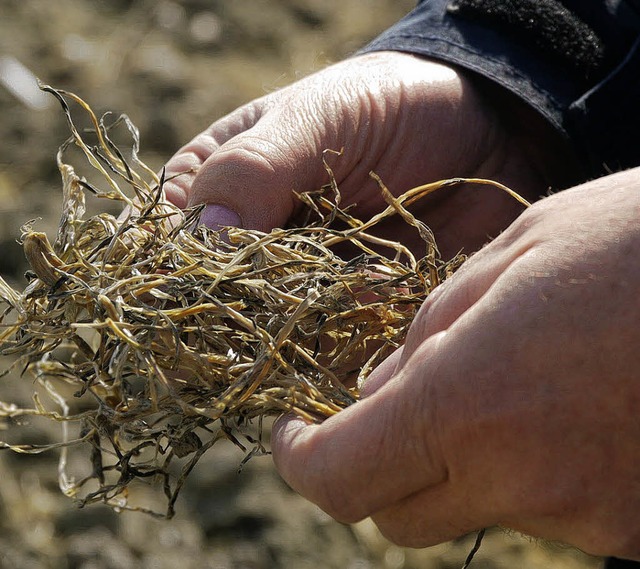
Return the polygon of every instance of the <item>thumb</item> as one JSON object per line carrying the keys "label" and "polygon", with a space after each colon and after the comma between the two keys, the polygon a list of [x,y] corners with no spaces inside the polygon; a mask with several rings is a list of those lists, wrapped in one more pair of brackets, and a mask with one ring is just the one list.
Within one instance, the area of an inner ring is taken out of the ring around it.
{"label": "thumb", "polygon": [[207,204],[201,220],[211,227],[232,225],[264,231],[283,226],[294,215],[299,205],[294,193],[318,188],[328,180],[321,157],[325,137],[313,133],[314,127],[294,121],[290,110],[278,108],[267,112],[251,127],[236,134],[218,146],[214,147],[198,169],[188,193],[187,205]]}
{"label": "thumb", "polygon": [[[436,403],[422,377],[407,374],[402,371],[374,393],[320,424],[309,424],[298,418],[287,416],[278,420],[274,426],[271,443],[275,465],[286,482],[296,491],[319,506],[334,518],[347,523],[354,522],[388,507],[428,485],[437,485],[445,479],[446,471],[435,430],[430,423],[437,416],[432,407]],[[422,355],[427,359],[437,352],[437,346],[445,335],[437,334],[422,346]]]}
{"label": "thumb", "polygon": [[187,207],[192,186],[195,178],[203,164],[219,147],[232,138],[252,127],[261,118],[261,104],[258,100],[237,109],[214,123],[177,151],[175,155],[169,159],[165,166],[165,181],[163,189],[168,200],[180,208]]}

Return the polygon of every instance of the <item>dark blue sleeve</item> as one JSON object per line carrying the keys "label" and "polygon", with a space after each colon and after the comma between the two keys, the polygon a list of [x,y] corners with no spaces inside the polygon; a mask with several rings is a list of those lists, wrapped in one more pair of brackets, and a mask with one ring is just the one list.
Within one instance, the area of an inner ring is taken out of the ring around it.
{"label": "dark blue sleeve", "polygon": [[509,90],[539,112],[571,143],[589,176],[595,176],[640,164],[640,0],[422,0],[412,12],[369,44],[363,51],[395,50],[409,52],[448,62],[479,74]]}

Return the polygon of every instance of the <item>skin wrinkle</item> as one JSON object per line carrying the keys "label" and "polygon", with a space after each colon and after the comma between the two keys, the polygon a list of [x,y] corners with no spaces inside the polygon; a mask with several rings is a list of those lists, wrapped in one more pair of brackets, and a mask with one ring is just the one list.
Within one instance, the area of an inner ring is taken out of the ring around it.
{"label": "skin wrinkle", "polygon": [[[344,124],[350,125],[350,121],[341,120],[341,116],[344,112],[338,114],[334,108],[324,108],[313,96],[316,92],[310,91],[307,93],[310,108],[317,108],[323,124],[329,125],[329,129],[322,131],[318,128],[317,117],[309,115],[302,110],[302,106],[296,113],[296,122],[305,125],[304,132],[313,137],[313,142],[309,147],[310,152],[298,163],[313,162],[315,168],[324,170],[323,158],[328,161],[328,156],[323,154],[327,151],[339,152],[345,144],[344,142],[349,136],[353,136],[353,132],[344,133]],[[335,171],[345,167],[343,163],[344,159],[341,155],[336,162]],[[305,187],[297,189],[304,191],[317,188]],[[297,202],[297,211],[301,209]],[[325,183],[329,181],[327,177]]]}
{"label": "skin wrinkle", "polygon": [[[378,509],[373,503],[368,506],[360,500],[354,501],[348,490],[350,484],[342,483],[334,477],[332,485],[325,485],[326,480],[331,479],[324,473],[335,472],[331,461],[339,461],[338,470],[343,471],[342,459],[338,457],[332,451],[334,445],[343,443],[342,436],[344,429],[353,417],[349,415],[355,411],[348,411],[328,420],[326,424],[333,423],[333,429],[328,431],[318,426],[311,426],[307,433],[309,437],[304,441],[310,445],[302,451],[310,462],[305,462],[305,469],[302,473],[304,480],[312,482],[314,501],[335,517],[344,522],[354,522]],[[388,426],[377,424],[375,432],[380,438],[363,448],[353,447],[348,451],[349,461],[357,464],[361,461],[368,461],[372,456],[376,456],[376,460],[386,464],[395,464],[394,454],[402,451],[402,447],[396,444],[389,446],[387,436],[396,438],[408,436],[406,431],[398,432],[392,417],[382,411],[375,411],[376,421],[384,421]],[[358,481],[358,488],[380,483],[390,476],[391,472],[372,471],[370,480],[363,484],[362,476]],[[424,449],[420,449],[420,454],[413,457],[407,469],[408,474],[415,479],[414,484],[415,491],[419,488],[419,479],[415,478],[419,462],[424,454]],[[359,404],[361,410],[367,406],[367,413],[377,408],[375,401],[368,399]],[[372,454],[371,448],[386,448],[392,455],[382,456]],[[403,389],[402,381],[394,381],[385,388]],[[286,473],[289,467],[282,463],[281,470]],[[346,489],[347,494],[341,498],[341,489]],[[298,445],[295,456],[301,451]],[[395,488],[387,488],[395,494]],[[363,454],[362,459],[358,458],[358,454]],[[300,490],[295,483],[294,488]],[[342,473],[348,475],[348,471]]]}
{"label": "skin wrinkle", "polygon": [[[382,76],[378,79],[372,80],[361,97],[361,107],[368,110],[364,113],[374,125],[368,129],[361,129],[356,123],[356,132],[353,136],[358,140],[356,147],[352,144],[350,148],[356,151],[351,153],[359,158],[352,165],[348,177],[338,180],[339,184],[348,184],[353,180],[364,178],[368,182],[356,188],[349,198],[349,203],[359,203],[366,204],[367,215],[371,215],[385,204],[376,189],[372,199],[360,200],[361,194],[371,193],[371,187],[377,188],[375,182],[367,180],[371,165],[376,163],[386,154],[402,156],[416,151],[411,148],[403,148],[406,143],[402,137],[395,136],[395,132],[403,132],[409,125],[413,126],[416,121],[415,113],[406,110],[416,108],[416,94],[408,94],[424,87],[415,83],[406,86],[402,81],[390,86],[386,77]],[[397,188],[392,182],[394,173],[388,173],[378,168],[373,169],[382,176],[383,182],[387,182],[391,191],[397,195],[410,188],[406,186]],[[433,81],[433,85],[456,77],[446,67],[438,66],[440,76]],[[379,122],[394,125],[393,132],[374,126]],[[352,88],[362,90],[362,85],[358,83]],[[359,130],[364,130],[367,136],[359,136]],[[415,185],[425,180],[416,180]],[[385,117],[380,122],[377,117]]]}
{"label": "skin wrinkle", "polygon": [[[415,114],[406,110],[414,107],[410,100],[413,96],[408,93],[414,88],[402,85],[398,88],[400,101],[390,105],[385,96],[375,97],[369,97],[372,106],[380,105],[378,101],[382,101],[386,103],[382,111],[388,117],[391,113],[390,109],[394,109],[395,117],[391,122],[397,125],[396,130],[401,132],[412,127],[416,120]],[[405,142],[402,137],[393,137],[390,142],[386,141],[379,136],[377,141],[374,136],[378,135],[378,129],[373,129],[372,135],[366,140],[367,156],[376,156],[385,152],[401,156],[408,152],[413,152],[411,148],[403,148]],[[451,194],[459,195],[461,197],[455,199],[460,202],[460,211],[467,211],[469,203],[466,195],[476,192],[465,192],[462,187],[458,189],[448,189],[439,194],[435,194],[424,201],[417,212],[418,217],[423,217],[425,211],[432,211],[445,201],[449,207],[452,202]],[[384,204],[381,197],[377,199],[370,199],[367,203],[371,215]],[[430,220],[430,224],[436,231],[447,226],[450,216],[442,215],[435,218],[442,220],[442,224],[434,223]],[[359,178],[363,174],[355,168],[349,177],[341,182],[348,183],[353,178]],[[349,201],[357,202],[360,194],[369,190],[365,187],[360,187]],[[396,194],[406,191],[410,187],[396,187],[389,185],[390,189]],[[435,162],[440,161],[431,155],[428,157]],[[390,237],[397,237],[397,231],[394,231]],[[406,228],[407,232],[412,232],[412,228]],[[383,181],[387,180],[387,176],[383,175]],[[480,201],[482,199],[479,195],[476,199]],[[375,187],[375,182],[368,182]],[[450,255],[455,253],[449,250]],[[382,173],[378,168],[377,173]]]}
{"label": "skin wrinkle", "polygon": [[[311,461],[308,467],[310,476],[314,483],[316,499],[314,500],[321,508],[335,519],[343,523],[356,523],[366,517],[370,513],[363,508],[363,504],[354,500],[348,492],[345,493],[345,486],[330,475],[334,470],[331,466],[332,454],[330,450],[333,440],[324,435],[313,440],[315,449],[310,453]],[[360,480],[360,484],[364,485],[371,484],[373,480]],[[354,449],[354,461],[358,452],[363,449]],[[370,452],[371,448],[366,450]]]}
{"label": "skin wrinkle", "polygon": [[[368,509],[363,509],[362,504],[357,501],[354,503],[350,496],[341,496],[341,504],[333,504],[342,510],[347,506],[347,511],[342,511],[342,518],[348,523],[355,523],[369,516],[372,512]],[[383,421],[388,427],[380,430],[381,437],[377,443],[373,443],[370,448],[366,449],[366,452],[374,454],[379,457],[385,449],[389,449],[389,446],[383,437],[389,432],[389,428],[393,428],[393,418],[386,415],[380,415],[377,420]],[[371,470],[368,477],[361,480],[361,484],[366,487],[375,485],[380,474]],[[397,445],[393,445],[393,448]]]}
{"label": "skin wrinkle", "polygon": [[[397,458],[391,456],[382,462],[392,464],[403,464],[413,475],[423,469],[424,474],[417,478],[421,480],[431,480],[438,464],[440,472],[438,476],[439,483],[446,483],[449,477],[449,472],[445,461],[435,458],[445,456],[440,442],[441,438],[437,433],[442,432],[439,428],[439,404],[440,398],[434,394],[434,385],[413,387],[410,383],[413,378],[408,375],[400,368],[394,373],[394,377],[386,384],[388,390],[394,386],[419,396],[411,398],[408,402],[410,406],[398,406],[391,408],[396,415],[381,416],[390,426],[382,431],[389,438],[382,443],[382,448],[389,448]],[[412,416],[423,418],[415,425],[416,431],[399,433],[393,429],[393,425],[405,423],[404,418],[397,415]],[[435,352],[438,344],[443,336],[431,339],[429,345],[423,347],[414,354],[413,358],[421,359],[425,357],[421,352],[426,350],[427,354]],[[417,487],[412,491],[408,492],[404,499],[415,494],[421,489]],[[435,445],[425,445],[425,441],[435,441],[439,442]],[[413,457],[409,461],[406,457]],[[376,514],[371,511],[367,514]],[[399,439],[403,444],[398,444]]]}
{"label": "skin wrinkle", "polygon": [[[221,119],[218,123],[214,123],[206,132],[210,134],[214,140],[217,140],[216,144],[221,145],[252,128],[261,120],[265,112],[269,110],[271,98],[270,96],[266,96],[246,104]],[[212,133],[217,131],[217,137]]]}
{"label": "skin wrinkle", "polygon": [[[292,487],[299,492],[304,493],[313,492],[313,501],[317,504],[326,512],[338,519],[346,515],[343,511],[345,504],[340,485],[329,482],[330,477],[326,475],[329,466],[325,457],[331,457],[330,451],[322,450],[331,447],[331,440],[324,436],[312,425],[302,429],[296,427],[301,424],[302,420],[298,418],[291,418],[288,422],[284,419],[280,419],[274,427],[278,430],[284,429],[283,439],[287,439],[287,444],[297,449],[295,456],[296,463],[295,469],[304,473],[299,486],[294,483]],[[289,459],[279,465],[282,473],[291,470]]]}
{"label": "skin wrinkle", "polygon": [[[264,168],[273,179],[277,179],[278,168],[273,164],[271,155],[268,151],[262,152],[258,149],[261,145],[270,147],[270,151],[281,152],[277,145],[258,137],[252,137],[257,144],[252,148],[248,148],[246,142],[253,140],[251,135],[247,135],[243,142],[243,146],[229,148],[221,147],[216,154],[216,160],[220,162],[218,168],[230,168],[234,171],[233,178],[237,180],[246,172],[251,174],[256,167]],[[238,197],[237,192],[225,192],[217,196],[216,204],[227,207],[237,213],[238,208],[236,202]],[[197,189],[190,197],[190,206],[207,200]],[[295,208],[294,196],[291,192],[288,196],[288,205],[285,209],[291,211]],[[262,226],[257,229],[268,230],[268,226],[272,223],[271,216],[265,216]],[[246,217],[239,214],[243,227],[249,221]],[[263,214],[270,210],[262,210]]]}
{"label": "skin wrinkle", "polygon": [[206,132],[198,137],[196,144],[188,145],[187,148],[189,152],[195,156],[200,164],[204,163],[211,154],[217,150],[220,144],[213,135],[212,133]]}
{"label": "skin wrinkle", "polygon": [[457,386],[450,386],[446,375],[439,375],[440,389],[436,392],[435,397],[438,401],[438,412],[432,421],[431,432],[425,436],[430,437],[435,436],[439,442],[444,463],[447,467],[447,483],[457,487],[464,487],[464,482],[469,476],[476,477],[477,472],[470,473],[464,468],[460,469],[457,453],[460,448],[470,448],[477,452],[479,443],[483,442],[482,431],[479,427],[478,420],[478,410],[473,401],[469,399],[468,394],[451,393],[457,391]]}
{"label": "skin wrinkle", "polygon": [[[320,491],[319,497],[317,501],[321,508],[335,519],[343,523],[356,523],[367,515],[357,512],[359,504],[353,504],[349,499],[349,495],[346,495],[340,481],[333,481],[330,472],[330,464],[327,460],[323,460],[318,465],[316,460],[315,476],[314,477],[317,481],[316,486]],[[330,452],[323,452],[323,457],[331,456]],[[330,445],[330,442],[325,442],[324,447]]]}
{"label": "skin wrinkle", "polygon": [[[437,528],[433,531],[430,539],[425,541],[422,532],[425,526],[430,527],[430,514],[433,510],[431,505],[441,502],[444,494],[451,494],[451,482],[430,489],[426,489],[415,493],[407,497],[371,517],[386,538],[400,546],[418,548],[427,547],[448,541],[483,527],[488,527],[495,524],[487,520],[482,521],[472,516],[468,496],[459,496],[446,512],[436,512]],[[425,520],[420,519],[420,514],[428,513]]]}
{"label": "skin wrinkle", "polygon": [[[228,126],[221,127],[218,125],[216,129],[211,127],[200,134],[190,143],[184,146],[182,150],[186,150],[196,156],[201,165],[224,144],[230,141],[238,134],[247,130],[254,126],[262,116],[261,112],[262,106],[255,103],[251,103],[242,107],[223,119],[223,124]],[[214,130],[220,131],[216,137]]]}
{"label": "skin wrinkle", "polygon": [[[179,177],[180,184],[167,184],[167,196],[180,207],[185,207],[194,200],[189,198],[189,191],[185,188],[185,184],[191,187],[198,176],[199,171],[203,164],[225,144],[241,133],[252,127],[262,116],[263,104],[254,101],[238,109],[225,117],[198,135],[189,143],[180,149],[177,155],[169,163],[168,174],[174,174],[189,170],[195,171],[187,176],[191,182],[187,183],[184,175]],[[223,202],[216,205],[225,205]]]}
{"label": "skin wrinkle", "polygon": [[[442,411],[439,398],[436,394],[437,386],[431,383],[425,388],[423,383],[420,390],[416,390],[422,397],[412,399],[416,408],[414,412],[426,417],[420,431],[416,433],[411,433],[410,441],[414,447],[414,455],[419,457],[416,464],[430,465],[429,470],[433,470],[433,465],[441,463],[441,483],[446,484],[450,477],[448,463],[443,459],[437,462],[436,457],[444,457],[445,453],[442,444],[443,433],[442,426],[444,424]],[[431,349],[435,352],[439,343],[444,337],[445,332],[430,341],[436,345]],[[430,365],[436,377],[438,376],[438,366],[431,361]],[[424,440],[436,440],[436,444],[426,445]],[[428,471],[425,470],[425,478]]]}
{"label": "skin wrinkle", "polygon": [[[197,142],[188,145],[183,149],[182,156],[186,157],[189,162],[191,157],[198,167],[198,169],[216,148],[217,150],[217,144],[209,134],[203,134],[198,137]],[[203,142],[209,140],[211,141],[211,145],[203,144]]]}
{"label": "skin wrinkle", "polygon": [[[433,333],[448,329],[453,325],[459,325],[464,322],[465,314],[486,297],[491,297],[495,289],[500,283],[500,278],[490,283],[488,288],[484,289],[473,290],[468,287],[453,287],[446,282],[435,290],[427,299],[413,321],[405,342],[406,354],[411,354],[413,349],[417,349],[417,345],[413,338],[417,338],[418,344],[422,343],[421,338],[429,338]],[[505,260],[492,270],[492,274],[506,272],[520,260],[536,248],[536,243],[524,242],[517,250],[517,254],[515,258]],[[442,305],[466,306],[465,312],[459,313],[445,313],[444,320],[440,313]],[[404,358],[398,363],[398,368],[405,366],[407,362]],[[431,316],[434,312],[439,316],[439,320],[433,320]],[[470,270],[463,265],[459,271]]]}
{"label": "skin wrinkle", "polygon": [[[296,453],[295,458],[297,462],[295,468],[300,469],[303,474],[301,486],[290,486],[297,492],[304,494],[311,488],[318,488],[318,482],[328,481],[328,477],[322,474],[326,466],[326,462],[317,460],[319,454],[311,448],[309,451]],[[291,415],[285,415],[277,420],[274,426],[274,430],[280,431],[282,439],[287,441],[287,445],[298,448],[313,447],[317,445],[317,440],[310,436],[311,431],[295,427],[303,423],[301,418]],[[326,495],[331,496],[333,492],[333,487],[323,488],[320,484],[319,489],[320,494],[315,497],[319,492],[314,492],[315,503],[321,504],[320,496]],[[285,457],[287,460],[278,464],[282,473],[292,470],[290,462],[291,457]]]}
{"label": "skin wrinkle", "polygon": [[[349,164],[347,175],[338,180],[338,185],[352,185],[355,180],[367,180],[364,184],[356,185],[355,189],[346,199],[347,204],[355,203],[360,205],[363,211],[363,217],[369,217],[384,207],[384,201],[378,191],[372,196],[366,196],[371,193],[369,186],[376,183],[368,177],[372,163],[376,164],[382,155],[388,150],[386,137],[384,131],[375,127],[360,129],[357,122],[354,126],[356,133],[355,137],[356,143],[349,146],[355,150],[352,155],[357,157],[356,161]],[[378,100],[367,92],[362,99],[361,105],[367,110],[363,113],[374,126],[376,122],[376,110],[380,108],[382,102],[385,113],[390,107],[383,96]],[[392,188],[393,193],[397,193],[396,188]],[[365,135],[359,133],[364,131]]]}
{"label": "skin wrinkle", "polygon": [[[473,162],[467,155],[455,160],[447,149],[451,147],[458,153],[459,145],[439,144],[441,138],[448,139],[447,129],[455,131],[458,119],[453,107],[462,106],[461,114],[470,117],[477,116],[480,99],[470,92],[461,101],[460,86],[470,89],[468,80],[446,66],[411,55],[385,52],[375,55],[361,56],[303,80],[299,83],[270,95],[255,104],[261,108],[261,120],[253,128],[282,135],[285,140],[288,136],[279,117],[284,116],[290,133],[302,140],[295,146],[300,164],[317,159],[319,152],[316,148],[345,147],[345,159],[330,162],[341,185],[344,203],[357,203],[363,217],[368,217],[376,204],[379,209],[383,204],[377,186],[368,176],[370,170],[374,170],[395,194],[429,180],[440,179],[454,173],[453,169],[440,164],[455,163],[459,174],[461,165]],[[441,250],[446,259],[458,252],[463,242],[468,252],[484,244],[487,234],[495,234],[503,224],[501,220],[515,217],[520,211],[506,199],[497,198],[501,204],[497,215],[475,215],[462,198],[468,191],[453,191],[430,197],[433,203],[416,205],[415,214],[434,229],[439,218],[443,220],[439,237]],[[429,90],[440,111],[433,111],[433,105],[423,107],[425,118],[437,113],[441,124],[438,131],[416,136],[418,141],[397,134],[411,127],[418,118],[403,105],[398,111],[398,93],[415,108]],[[400,235],[389,224],[380,226],[380,236],[409,240],[420,255],[423,250],[412,228],[403,229]],[[316,180],[317,188],[326,181],[326,175],[320,163],[317,169],[296,172],[298,179]],[[418,172],[412,174],[416,143],[426,145],[433,138],[432,148],[438,153],[418,156]],[[204,201],[215,203],[222,191],[196,183]],[[362,96],[357,96],[354,105],[354,83],[377,108],[367,110]],[[367,81],[353,81],[347,70],[368,74]],[[492,199],[474,201],[482,211],[491,210]],[[388,160],[390,152],[404,151],[399,163]],[[325,95],[333,90],[336,104],[326,105]],[[249,215],[238,212],[247,224],[258,213],[252,210]],[[225,117],[213,129],[227,128],[231,118]],[[279,196],[294,189],[286,186],[272,189]],[[461,142],[486,138],[473,134],[461,137]],[[356,142],[349,147],[346,140],[333,141],[333,137],[355,138]],[[303,136],[305,121],[317,125]],[[302,121],[288,119],[293,111],[302,115]],[[479,217],[490,220],[486,226],[476,227]],[[321,92],[324,98],[307,97]],[[309,154],[300,155],[300,144]],[[461,204],[454,208],[445,205],[450,197],[449,205]],[[459,210],[454,217],[452,209]],[[324,142],[319,147],[318,138]],[[401,111],[402,115],[390,116]],[[442,202],[442,209],[435,203]],[[381,114],[389,115],[376,119]]]}
{"label": "skin wrinkle", "polygon": [[[227,136],[233,137],[257,124],[263,117],[268,107],[267,102],[270,98],[264,97],[256,101],[253,101],[243,106],[240,112],[240,125],[228,130],[227,132]],[[231,124],[235,124],[234,120]]]}
{"label": "skin wrinkle", "polygon": [[[374,102],[373,97],[366,91],[358,95],[359,105],[345,105],[341,113],[345,120],[337,121],[341,128],[335,134],[335,142],[337,147],[332,150],[343,151],[342,155],[335,160],[334,174],[336,174],[338,186],[345,185],[352,185],[352,180],[367,178],[369,169],[365,166],[366,172],[361,171],[365,159],[368,164],[377,162],[381,152],[372,150],[380,146],[372,144],[372,137],[378,137],[383,129],[377,128],[377,119],[373,116]],[[341,86],[344,100],[349,100],[353,92],[362,91],[362,85],[348,81]],[[355,191],[351,192],[349,196],[342,196],[350,203],[359,203],[361,188],[356,187]],[[380,94],[379,99],[385,99]],[[369,201],[365,200],[362,206]]]}
{"label": "skin wrinkle", "polygon": [[[197,175],[197,172],[207,158],[216,148],[216,144],[212,137],[207,133],[202,133],[193,141],[181,149],[179,158],[172,163],[170,168],[168,168],[166,174],[170,176],[178,174],[178,179],[182,184],[178,185],[174,183],[165,184],[165,190],[168,197],[181,208],[186,208],[188,201],[188,192],[184,189],[185,177],[191,180],[190,186]],[[213,143],[208,145],[202,142],[209,140]]]}
{"label": "skin wrinkle", "polygon": [[[432,408],[437,402],[436,398],[430,398],[428,404],[425,400],[430,390],[424,390],[416,393],[420,396],[413,399],[410,408],[395,406],[392,411],[385,419],[389,427],[382,432],[387,435],[387,440],[383,442],[381,446],[390,450],[392,454],[384,463],[403,465],[404,469],[421,470],[421,465],[433,465],[438,464],[434,458],[437,453],[433,452],[423,441],[432,439],[426,439],[423,431],[433,423],[425,418],[425,425],[415,425],[415,432],[402,432],[398,442],[398,433],[393,429],[393,425],[403,423],[403,418],[398,416],[399,414],[431,418],[435,416]],[[401,371],[393,381],[400,384],[405,382]],[[448,474],[445,470],[442,476],[442,481],[446,480]],[[414,492],[420,490],[419,486]]]}
{"label": "skin wrinkle", "polygon": [[[462,426],[476,423],[477,421],[471,418],[469,413],[461,413],[459,411],[451,412],[445,414],[434,412],[436,424],[441,425],[435,427],[431,426],[430,430],[434,432],[444,433],[448,433],[446,444],[441,443],[442,449],[456,449],[462,447],[467,447],[470,445],[461,444],[459,435],[455,436],[451,439],[457,429],[453,429],[452,417],[459,418],[457,422]],[[420,347],[407,364],[407,366],[415,366],[416,362],[411,360],[420,359],[416,354],[419,354]],[[447,399],[440,394],[431,395],[434,401],[444,401]],[[456,462],[450,457],[445,460],[445,464],[453,464]],[[455,326],[460,326],[464,325],[464,316],[460,321],[456,321]],[[411,346],[407,344],[407,351],[411,352]],[[439,376],[436,370],[433,375]],[[420,330],[419,334],[420,336],[424,333]],[[449,453],[443,452],[445,457]],[[424,435],[418,438],[426,438]],[[451,330],[455,333],[455,328]],[[440,376],[440,380],[445,379]],[[440,434],[438,438],[443,437]],[[440,421],[437,420],[440,416]]]}

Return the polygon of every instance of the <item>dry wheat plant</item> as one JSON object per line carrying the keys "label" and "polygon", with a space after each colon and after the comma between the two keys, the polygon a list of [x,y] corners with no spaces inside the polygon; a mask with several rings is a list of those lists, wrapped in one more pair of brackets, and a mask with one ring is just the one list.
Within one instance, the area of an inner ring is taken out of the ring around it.
{"label": "dry wheat plant", "polygon": [[[182,211],[163,198],[163,175],[157,175],[138,159],[139,135],[127,116],[98,118],[84,101],[70,93],[43,86],[61,102],[71,133],[56,157],[63,181],[62,212],[57,233],[51,241],[27,222],[21,239],[30,268],[25,289],[19,292],[0,279],[0,353],[11,358],[9,368],[33,383],[32,404],[0,403],[0,415],[12,425],[33,415],[61,423],[60,440],[46,444],[2,443],[2,447],[22,454],[60,448],[59,479],[61,489],[81,506],[99,501],[120,510],[138,510],[171,518],[180,489],[199,459],[220,439],[227,438],[245,450],[247,456],[265,451],[261,426],[263,417],[292,411],[310,421],[321,421],[358,401],[357,386],[373,368],[401,344],[414,315],[428,294],[462,262],[462,258],[442,262],[431,231],[408,211],[410,204],[436,190],[465,181],[457,179],[421,186],[395,199],[378,179],[387,209],[365,222],[340,207],[340,193],[334,181],[320,190],[299,195],[308,213],[304,224],[267,233],[237,228],[217,231],[198,224],[201,207]],[[414,227],[424,241],[424,256],[418,259],[403,245],[376,237],[372,228],[391,215]],[[160,488],[167,500],[163,508],[135,505],[133,487],[140,482]],[[64,159],[73,148],[80,149],[97,175],[98,183],[81,176]],[[82,477],[69,474],[68,451],[82,448],[86,466]],[[88,215],[86,204],[88,198],[120,211]],[[347,260],[337,255],[333,247],[347,243],[359,252]],[[131,139],[126,151],[113,141],[118,128]],[[92,126],[85,130],[77,127],[77,112]]]}

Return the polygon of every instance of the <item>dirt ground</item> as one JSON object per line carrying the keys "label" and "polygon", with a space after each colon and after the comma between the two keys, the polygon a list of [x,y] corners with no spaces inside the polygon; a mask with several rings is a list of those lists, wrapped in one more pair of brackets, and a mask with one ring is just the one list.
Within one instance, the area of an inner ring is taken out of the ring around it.
{"label": "dirt ground", "polygon": [[[412,7],[413,0],[9,0],[0,0],[0,80],[12,79],[0,88],[0,275],[17,283],[26,266],[17,239],[23,222],[40,216],[39,227],[51,231],[57,223],[61,187],[54,160],[57,147],[68,136],[64,119],[54,100],[24,86],[12,93],[21,72],[18,63],[46,83],[78,93],[98,111],[126,112],[141,130],[144,160],[157,169],[175,150],[212,121],[246,102],[352,53]],[[178,515],[171,521],[159,521],[140,514],[117,514],[101,505],[78,510],[57,488],[57,457],[52,453],[32,457],[9,454],[0,454],[0,569],[21,569],[196,569],[334,568],[339,569],[452,569],[461,567],[475,536],[425,550],[405,550],[387,543],[368,520],[354,526],[340,525],[291,491],[280,481],[268,457],[254,459],[238,474],[242,453],[230,446],[217,445],[197,467],[178,503]],[[493,529],[471,566],[480,569],[596,568],[601,563],[574,550],[534,541]],[[8,378],[0,388],[0,396],[10,400],[29,388]],[[57,438],[55,425],[30,430],[45,441]]]}

